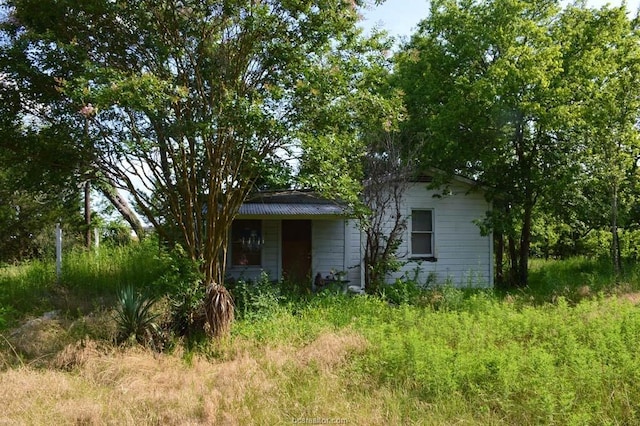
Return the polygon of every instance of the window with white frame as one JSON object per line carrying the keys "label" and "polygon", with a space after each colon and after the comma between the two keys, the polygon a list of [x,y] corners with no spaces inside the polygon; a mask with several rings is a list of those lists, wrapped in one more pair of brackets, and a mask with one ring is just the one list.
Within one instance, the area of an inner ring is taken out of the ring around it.
{"label": "window with white frame", "polygon": [[410,249],[411,257],[434,257],[434,215],[433,210],[427,209],[412,209],[410,223],[411,226],[410,231]]}

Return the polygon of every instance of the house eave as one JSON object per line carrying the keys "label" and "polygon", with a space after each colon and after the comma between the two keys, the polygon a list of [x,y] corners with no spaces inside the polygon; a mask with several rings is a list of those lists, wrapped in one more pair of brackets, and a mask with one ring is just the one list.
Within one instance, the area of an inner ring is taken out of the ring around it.
{"label": "house eave", "polygon": [[276,192],[258,193],[242,204],[236,216],[239,219],[331,219],[336,220],[345,218],[350,215],[350,208],[343,203],[338,202],[321,197],[314,193],[298,191],[282,191]]}
{"label": "house eave", "polygon": [[341,214],[278,214],[280,215],[272,214],[237,214],[236,219],[266,220],[337,220],[348,219],[349,216]]}

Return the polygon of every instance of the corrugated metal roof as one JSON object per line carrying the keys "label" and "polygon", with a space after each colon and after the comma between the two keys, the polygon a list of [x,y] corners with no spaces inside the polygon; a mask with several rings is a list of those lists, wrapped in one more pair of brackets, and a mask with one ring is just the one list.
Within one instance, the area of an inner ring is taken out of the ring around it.
{"label": "corrugated metal roof", "polygon": [[241,206],[237,216],[330,216],[343,215],[347,214],[348,210],[345,206],[338,202],[326,199],[312,192],[300,191],[290,190],[292,191],[283,191],[265,192],[257,193]]}
{"label": "corrugated metal roof", "polygon": [[310,204],[294,203],[246,203],[241,206],[238,215],[245,216],[309,216],[332,215],[344,215],[345,211],[343,207],[332,203],[314,203]]}

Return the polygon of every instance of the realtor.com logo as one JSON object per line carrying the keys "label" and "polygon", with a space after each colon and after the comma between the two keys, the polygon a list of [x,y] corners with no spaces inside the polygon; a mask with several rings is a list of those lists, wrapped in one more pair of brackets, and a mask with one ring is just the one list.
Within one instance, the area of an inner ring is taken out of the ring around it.
{"label": "realtor.com logo", "polygon": [[345,424],[349,423],[348,419],[340,418],[294,418],[292,421],[293,424]]}

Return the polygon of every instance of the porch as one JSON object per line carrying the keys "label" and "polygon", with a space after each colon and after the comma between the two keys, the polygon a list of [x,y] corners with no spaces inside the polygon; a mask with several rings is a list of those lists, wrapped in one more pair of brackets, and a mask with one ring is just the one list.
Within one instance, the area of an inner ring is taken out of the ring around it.
{"label": "porch", "polygon": [[307,285],[311,290],[315,290],[318,273],[324,281],[329,276],[339,275],[341,280],[360,285],[361,280],[360,233],[355,221],[350,219],[344,206],[309,193],[293,191],[263,194],[243,205],[231,228],[230,243],[227,259],[227,274],[234,279],[257,279],[264,270],[272,280],[286,280]]}

